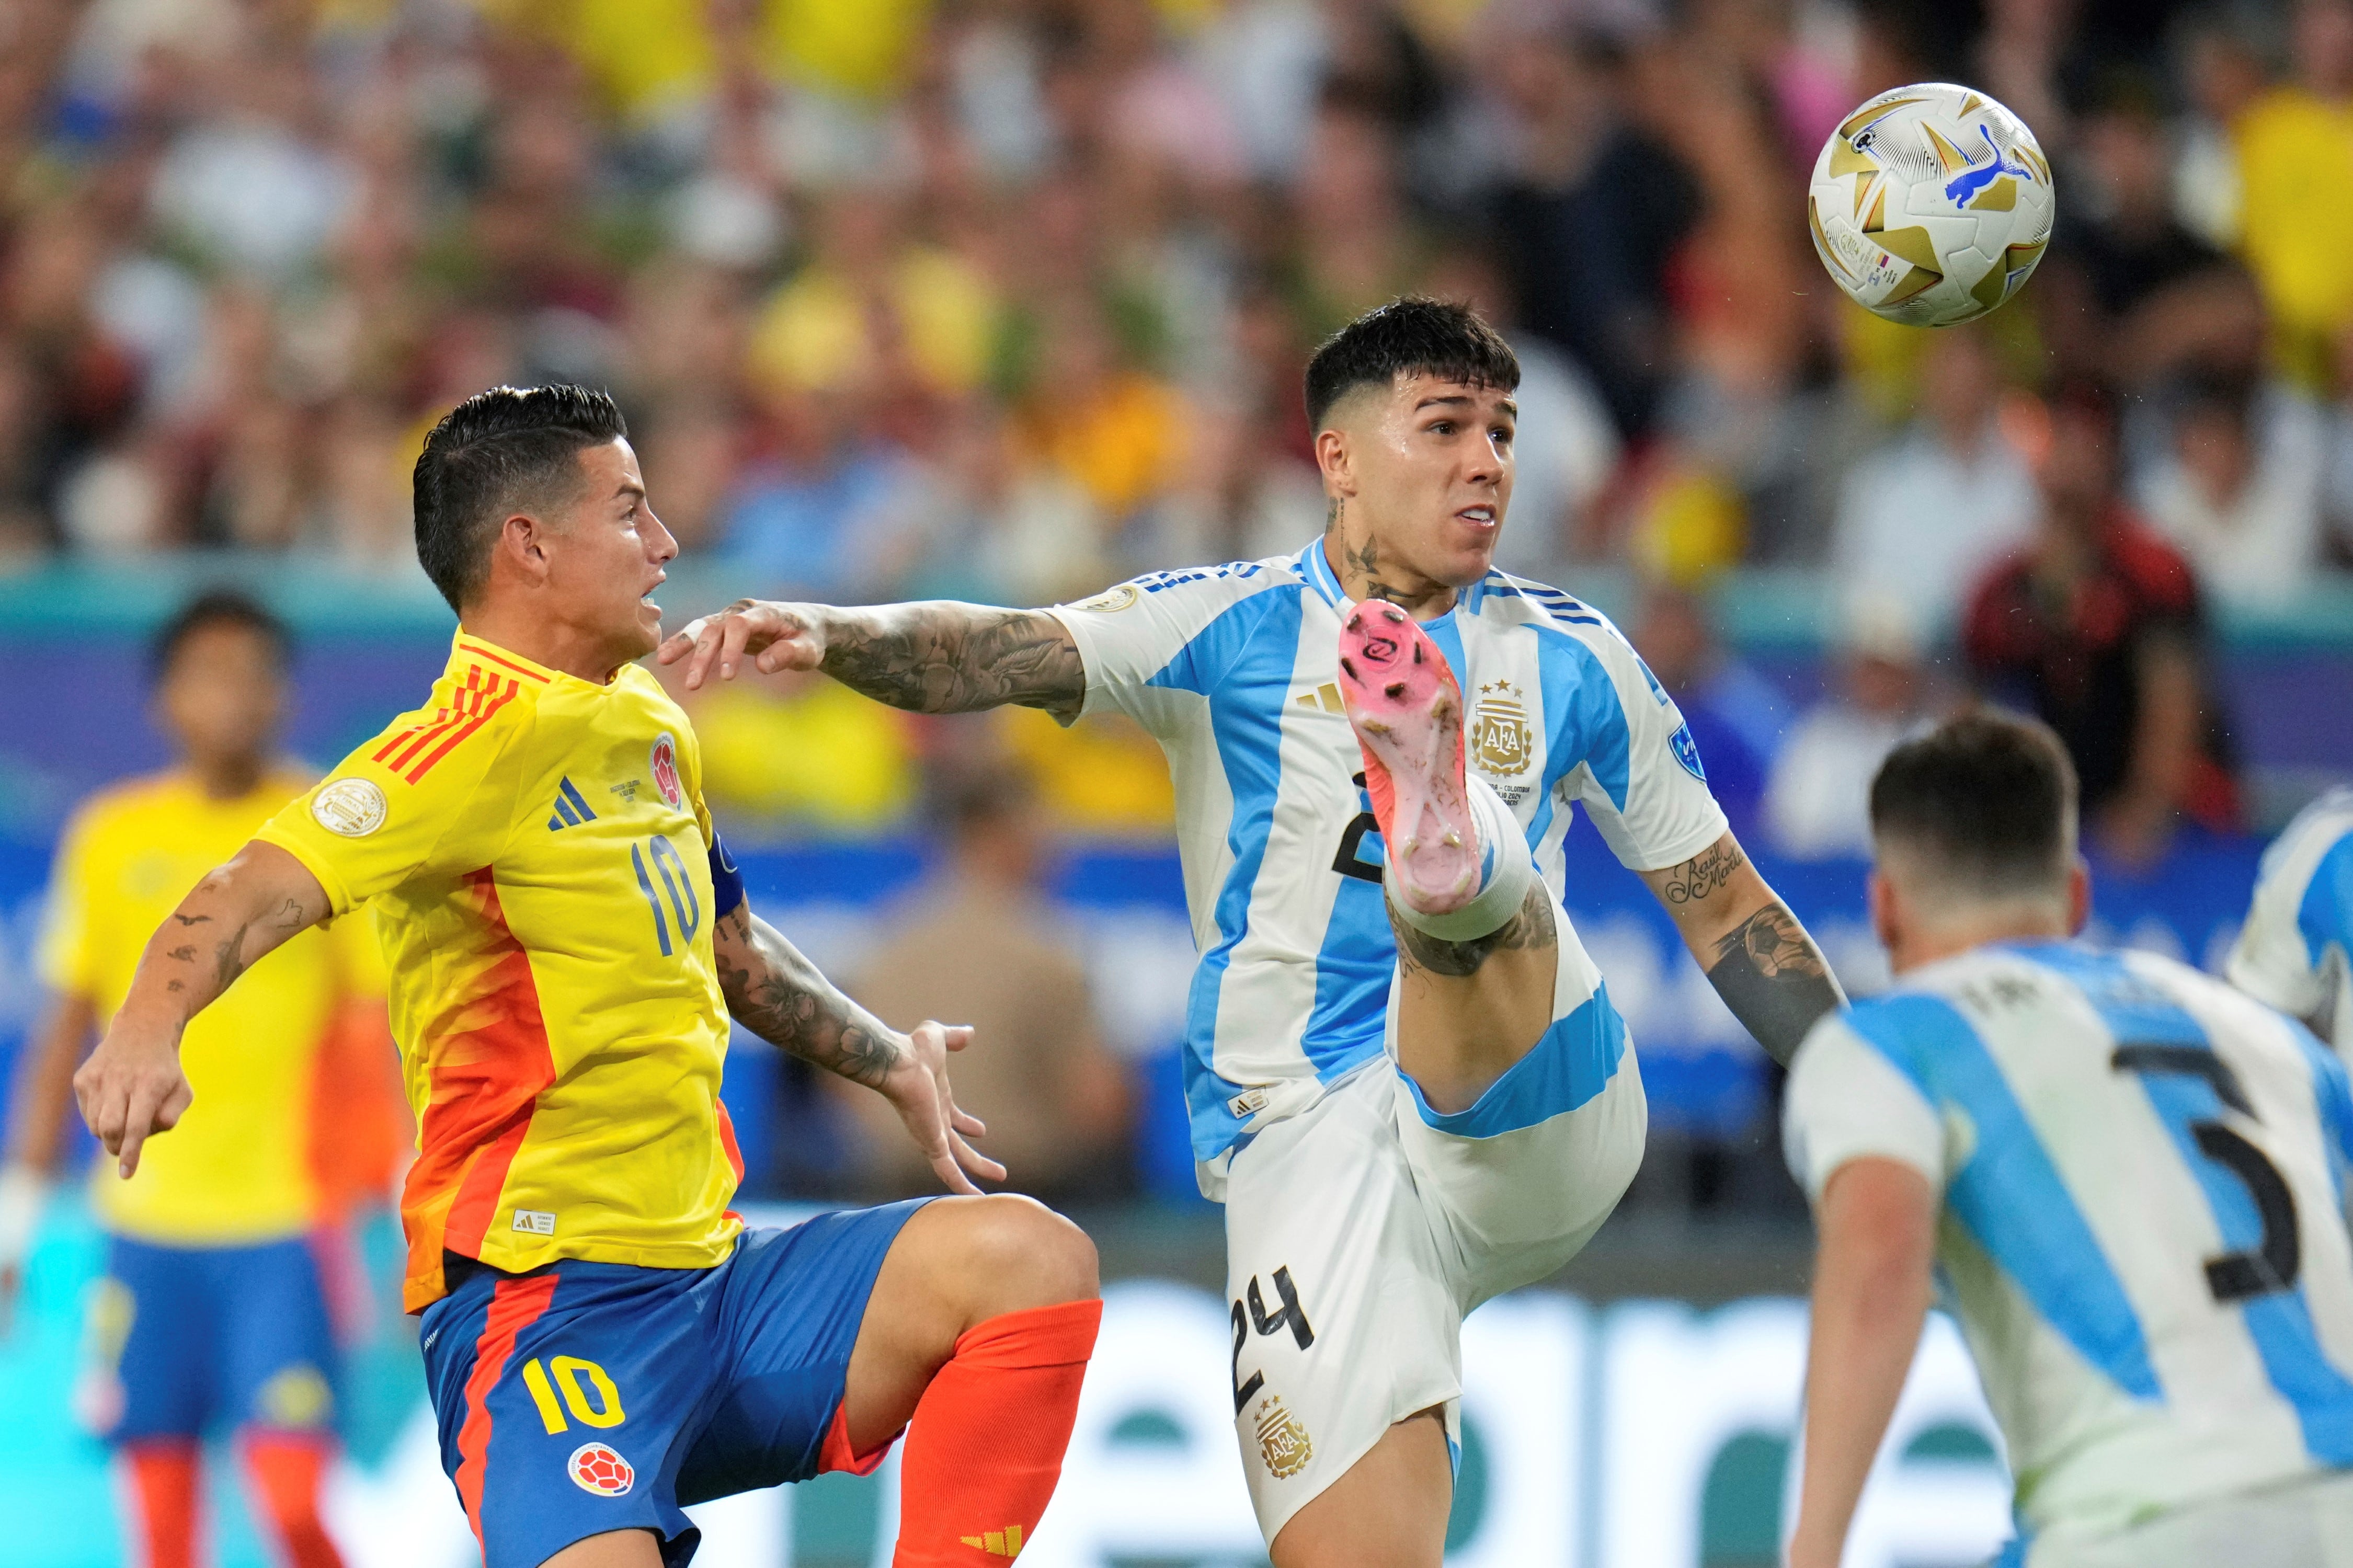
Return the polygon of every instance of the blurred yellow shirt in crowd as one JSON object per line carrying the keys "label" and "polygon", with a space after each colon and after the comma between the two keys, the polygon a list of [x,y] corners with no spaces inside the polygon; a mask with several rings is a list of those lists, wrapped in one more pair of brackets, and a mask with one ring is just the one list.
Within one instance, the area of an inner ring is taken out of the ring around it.
{"label": "blurred yellow shirt in crowd", "polygon": [[2353,105],[2325,100],[2296,88],[2279,88],[2259,99],[2233,126],[2242,187],[2241,247],[2274,316],[2286,368],[2302,381],[2316,382],[2327,373],[2326,338],[2353,321]]}
{"label": "blurred yellow shirt in crowd", "polygon": [[1042,710],[1008,708],[998,710],[1008,750],[1035,780],[1042,804],[1059,826],[1076,833],[1159,837],[1174,832],[1175,794],[1166,757],[1156,742],[1133,721],[1114,713],[1084,718],[1066,730]]}
{"label": "blurred yellow shirt in crowd", "polygon": [[[363,916],[296,936],[255,964],[185,1031],[180,1059],[195,1098],[178,1127],[146,1144],[135,1176],[121,1181],[110,1162],[100,1160],[91,1188],[100,1223],[116,1234],[168,1245],[241,1245],[301,1234],[319,1217],[320,1194],[311,1163],[311,1096],[318,1057],[343,999],[376,991],[380,969],[368,921]],[[169,773],[121,784],[88,801],[68,826],[57,860],[42,958],[43,979],[55,990],[90,1000],[102,1027],[121,1005],[148,939],[201,878],[236,855],[280,805],[310,786],[302,775],[281,771],[237,800],[212,800],[185,773]],[[197,927],[189,941],[207,952],[217,938]]]}
{"label": "blurred yellow shirt in crowd", "polygon": [[871,831],[894,823],[913,804],[917,791],[916,755],[905,716],[832,680],[814,679],[785,694],[741,683],[723,684],[696,703],[693,718],[701,739],[706,795],[731,816],[786,820],[840,834]]}
{"label": "blurred yellow shirt in crowd", "polygon": [[[720,51],[708,26],[709,5],[698,0],[477,0],[491,18],[551,37],[585,66],[615,108],[635,118],[657,118],[669,109],[699,100],[716,78]],[[752,42],[764,73],[847,98],[885,98],[903,86],[916,47],[930,19],[931,0],[762,0],[752,26]]]}
{"label": "blurred yellow shirt in crowd", "polygon": [[881,355],[896,346],[923,382],[935,391],[957,395],[975,389],[988,371],[1001,314],[995,290],[978,270],[947,251],[919,246],[899,255],[881,292],[896,318],[898,343],[877,342],[864,288],[828,268],[809,268],[776,291],[756,324],[748,353],[755,379],[807,391],[848,386],[878,371]]}
{"label": "blurred yellow shirt in crowd", "polygon": [[1019,443],[1032,459],[1048,462],[1082,488],[1107,516],[1119,520],[1158,493],[1170,477],[1183,441],[1187,410],[1176,390],[1139,372],[1115,374],[1082,402],[1041,401],[1025,411],[1016,426]]}

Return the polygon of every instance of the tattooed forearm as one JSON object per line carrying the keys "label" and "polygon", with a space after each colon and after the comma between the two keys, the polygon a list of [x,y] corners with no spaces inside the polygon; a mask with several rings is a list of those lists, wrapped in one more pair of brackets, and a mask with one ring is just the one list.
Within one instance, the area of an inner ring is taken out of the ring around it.
{"label": "tattooed forearm", "polygon": [[1041,708],[1060,717],[1075,717],[1085,696],[1085,673],[1076,645],[1062,624],[1044,612],[1005,610],[950,602],[932,602],[827,612],[821,668],[846,685],[892,707],[928,713],[967,712],[1009,704]]}
{"label": "tattooed forearm", "polygon": [[872,1088],[879,1088],[901,1058],[894,1034],[833,986],[815,966],[776,930],[740,907],[719,921],[714,947],[723,993],[733,1017],[780,1048],[825,1069]]}
{"label": "tattooed forearm", "polygon": [[204,878],[158,928],[144,950],[123,1007],[132,1010],[155,1005],[159,1017],[177,1025],[209,1005],[257,962],[301,931],[327,917],[331,904],[316,879],[285,850],[257,843]]}
{"label": "tattooed forearm", "polygon": [[1397,937],[1400,960],[1405,968],[1458,978],[1475,973],[1493,952],[1514,949],[1551,948],[1557,938],[1549,909],[1550,894],[1541,881],[1532,886],[1519,911],[1497,930],[1482,937],[1463,941],[1449,941],[1430,935],[1399,921],[1391,910],[1391,924]]}
{"label": "tattooed forearm", "polygon": [[1698,856],[1670,869],[1659,888],[1659,896],[1672,907],[1700,901],[1725,886],[1746,862],[1737,844],[1727,835]]}
{"label": "tattooed forearm", "polygon": [[1815,1021],[1843,1004],[1844,996],[1820,952],[1786,906],[1777,900],[1761,909],[1715,944],[1715,962],[1707,967],[1707,976],[1730,1011],[1776,1061],[1786,1067]]}

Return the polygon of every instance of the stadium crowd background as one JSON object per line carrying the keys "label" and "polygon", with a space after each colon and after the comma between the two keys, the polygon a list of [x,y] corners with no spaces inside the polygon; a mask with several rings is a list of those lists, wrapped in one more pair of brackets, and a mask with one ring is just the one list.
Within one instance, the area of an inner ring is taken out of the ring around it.
{"label": "stadium crowd background", "polygon": [[[0,642],[28,647],[59,627],[121,652],[167,609],[153,584],[235,577],[278,595],[322,582],[361,618],[408,604],[438,653],[408,537],[407,468],[431,420],[480,386],[565,379],[610,386],[627,408],[658,507],[689,552],[667,601],[674,623],[739,593],[859,601],[934,595],[1042,604],[1155,567],[1295,551],[1324,521],[1296,383],[1307,348],[1352,313],[1409,289],[1476,300],[1524,359],[1520,473],[1503,562],[1611,608],[1682,704],[1743,840],[1789,858],[1858,855],[1862,782],[1894,737],[1974,692],[2038,707],[2075,746],[2105,863],[2145,882],[2271,827],[2353,761],[2353,7],[2003,0],[1962,5],[1817,0],[15,0],[0,30]],[[909,1007],[987,1006],[1029,1040],[1046,1187],[1132,1190],[1131,1130],[1170,1089],[1103,1053],[1085,973],[1046,886],[1061,840],[1165,846],[1171,796],[1155,747],[1110,722],[910,720],[823,682],[782,679],[697,700],[713,802],[732,837],[781,847],[955,839],[930,865],[954,892],[862,944],[858,979]],[[1867,93],[1923,78],[1968,79],[2021,111],[2061,170],[2056,243],[2021,300],[1978,327],[1933,333],[1887,326],[1843,301],[1808,251],[1803,184],[1821,139]],[[20,699],[0,784],[11,843],[34,857],[129,720]],[[1756,1095],[1693,1146],[1749,1173],[1664,1180],[1669,1207],[1725,1191],[1795,1215]],[[776,1178],[784,1190],[902,1184],[872,1128],[826,1111],[824,1126],[869,1152]],[[959,981],[906,959],[987,935],[1011,944]],[[307,647],[334,647],[342,611],[297,617]]]}

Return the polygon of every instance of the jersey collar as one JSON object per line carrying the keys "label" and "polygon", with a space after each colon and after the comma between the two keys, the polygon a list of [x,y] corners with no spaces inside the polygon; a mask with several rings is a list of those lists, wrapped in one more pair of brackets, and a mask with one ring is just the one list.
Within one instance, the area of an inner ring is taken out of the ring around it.
{"label": "jersey collar", "polygon": [[488,665],[506,674],[538,686],[553,685],[563,679],[577,679],[538,664],[523,656],[460,628],[452,637],[450,663],[477,662]]}
{"label": "jersey collar", "polygon": [[1321,535],[1309,543],[1299,558],[1299,571],[1310,585],[1335,610],[1345,610],[1352,602],[1345,594],[1329,563]]}
{"label": "jersey collar", "polygon": [[[1297,559],[1297,569],[1305,581],[1336,611],[1344,612],[1354,604],[1345,592],[1330,564],[1322,536],[1309,542]],[[1455,603],[1433,621],[1422,623],[1426,628],[1440,623],[1450,623],[1460,610],[1476,615],[1478,604],[1501,575],[1492,569],[1484,579],[1457,592]]]}

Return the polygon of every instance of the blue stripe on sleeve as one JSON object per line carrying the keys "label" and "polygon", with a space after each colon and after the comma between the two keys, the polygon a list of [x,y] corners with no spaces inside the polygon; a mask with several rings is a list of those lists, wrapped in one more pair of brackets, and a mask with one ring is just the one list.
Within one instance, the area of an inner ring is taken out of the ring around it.
{"label": "blue stripe on sleeve", "polygon": [[[2247,1298],[2240,1304],[2246,1326],[2274,1387],[2295,1408],[2308,1452],[2318,1461],[2337,1467],[2353,1463],[2353,1385],[2322,1351],[2302,1285]],[[2048,944],[2023,950],[2031,962],[2067,976],[2094,1007],[2117,1043],[2177,1044],[2211,1050],[2211,1042],[2196,1018],[2129,969],[2119,956],[2072,945]],[[2264,1227],[2253,1195],[2243,1182],[2196,1147],[2192,1123],[2224,1121],[2224,1108],[2211,1082],[2191,1074],[2146,1072],[2136,1075],[2186,1163],[2204,1191],[2227,1252],[2257,1248]]]}
{"label": "blue stripe on sleeve", "polygon": [[2322,858],[2306,889],[2298,908],[2298,928],[2306,946],[2308,963],[2318,969],[2330,944],[2337,945],[2353,959],[2353,831],[2337,840]]}
{"label": "blue stripe on sleeve", "polygon": [[1579,1108],[1602,1093],[1625,1056],[1626,1029],[1604,986],[1569,1013],[1555,1022],[1528,1053],[1499,1077],[1472,1106],[1461,1112],[1440,1113],[1431,1109],[1411,1075],[1399,1071],[1425,1123],[1436,1131],[1462,1138],[1483,1139],[1531,1127]]}
{"label": "blue stripe on sleeve", "polygon": [[1946,1205],[2042,1316],[2092,1366],[2132,1397],[2153,1400],[2163,1397],[2140,1323],[2117,1276],[1987,1047],[1966,1017],[1941,996],[1903,994],[1856,1004],[1848,1017],[1856,1033],[1914,1082],[1933,1107],[1954,1106],[1973,1121],[1977,1139],[1974,1151],[1947,1189]]}
{"label": "blue stripe on sleeve", "polygon": [[1630,774],[1630,730],[1617,689],[1600,658],[1576,637],[1538,626],[1538,662],[1545,721],[1548,731],[1541,795],[1526,836],[1532,848],[1542,842],[1555,815],[1556,785],[1580,763],[1586,763],[1614,805],[1622,812],[1627,805]]}
{"label": "blue stripe on sleeve", "polygon": [[1238,1138],[1242,1124],[1225,1103],[1238,1089],[1213,1071],[1219,998],[1234,948],[1245,933],[1251,894],[1261,867],[1281,781],[1280,719],[1295,664],[1304,584],[1273,585],[1229,607],[1210,622],[1147,682],[1153,687],[1194,692],[1209,701],[1213,734],[1233,805],[1227,845],[1235,860],[1213,906],[1219,939],[1197,966],[1190,989],[1186,1036],[1186,1089],[1196,1158],[1212,1160]]}

